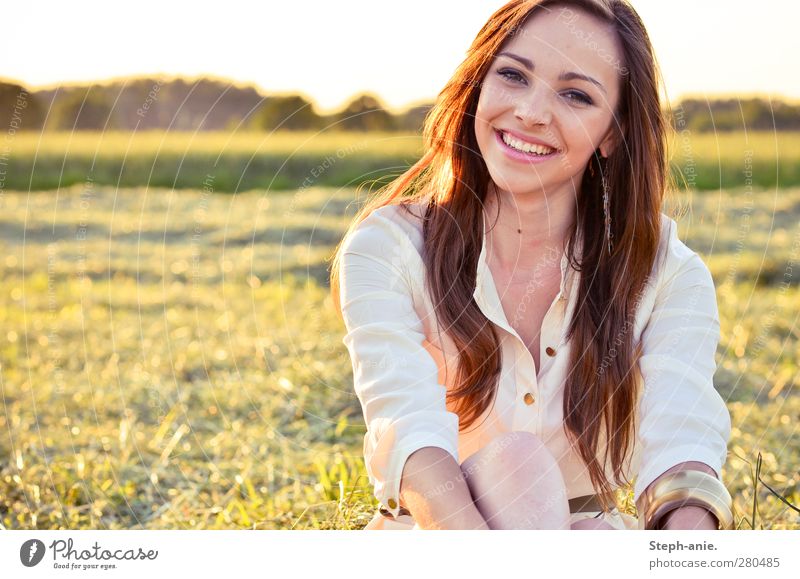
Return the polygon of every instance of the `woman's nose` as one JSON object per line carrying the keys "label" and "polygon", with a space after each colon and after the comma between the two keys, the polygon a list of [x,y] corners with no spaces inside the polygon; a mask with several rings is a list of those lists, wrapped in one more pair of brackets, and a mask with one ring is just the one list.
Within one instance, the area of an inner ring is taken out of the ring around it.
{"label": "woman's nose", "polygon": [[522,123],[529,125],[546,125],[550,123],[552,119],[552,90],[544,83],[538,82],[525,94],[520,96],[515,107],[515,116]]}

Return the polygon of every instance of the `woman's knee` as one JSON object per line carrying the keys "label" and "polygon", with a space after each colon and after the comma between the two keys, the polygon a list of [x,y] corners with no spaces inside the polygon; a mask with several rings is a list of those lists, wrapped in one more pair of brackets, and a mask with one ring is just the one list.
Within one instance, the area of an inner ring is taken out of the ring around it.
{"label": "woman's knee", "polygon": [[474,499],[485,518],[493,518],[492,528],[568,528],[569,513],[563,479],[556,461],[539,437],[527,432],[511,432],[498,437],[467,459],[461,466]]}
{"label": "woman's knee", "polygon": [[539,437],[533,433],[522,431],[514,431],[497,436],[481,449],[466,459],[461,466],[463,472],[468,481],[472,478],[483,478],[482,474],[496,481],[499,476],[503,478],[519,479],[526,484],[533,485],[546,479],[553,479],[553,484],[564,483],[556,460]]}

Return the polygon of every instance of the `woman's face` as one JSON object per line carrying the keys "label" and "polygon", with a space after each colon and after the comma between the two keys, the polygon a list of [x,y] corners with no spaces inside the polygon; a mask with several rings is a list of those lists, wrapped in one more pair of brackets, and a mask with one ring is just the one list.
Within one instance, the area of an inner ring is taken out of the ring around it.
{"label": "woman's face", "polygon": [[614,111],[618,101],[620,72],[623,68],[623,57],[613,30],[592,16],[574,9],[557,7],[534,15],[499,52],[483,81],[475,121],[477,143],[492,179],[499,189],[519,194],[541,191],[551,194],[564,190],[573,191],[573,181],[577,185],[594,151],[599,147],[604,157],[613,149]]}

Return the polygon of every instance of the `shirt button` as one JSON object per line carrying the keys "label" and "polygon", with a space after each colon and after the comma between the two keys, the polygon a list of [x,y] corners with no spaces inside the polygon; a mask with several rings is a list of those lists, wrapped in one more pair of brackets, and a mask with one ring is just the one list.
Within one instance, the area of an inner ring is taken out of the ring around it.
{"label": "shirt button", "polygon": [[546,354],[551,357],[555,356],[556,352],[553,348],[548,346],[545,351],[546,351]]}
{"label": "shirt button", "polygon": [[530,393],[526,393],[524,396],[524,402],[528,405],[534,404],[535,400],[534,396]]}
{"label": "shirt button", "polygon": [[390,498],[387,502],[389,507],[392,509],[394,509],[397,507],[397,503],[395,499],[394,498]]}

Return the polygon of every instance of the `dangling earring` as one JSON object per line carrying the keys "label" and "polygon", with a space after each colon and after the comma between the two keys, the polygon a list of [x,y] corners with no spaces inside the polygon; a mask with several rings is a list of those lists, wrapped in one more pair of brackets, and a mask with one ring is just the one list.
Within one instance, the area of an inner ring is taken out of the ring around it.
{"label": "dangling earring", "polygon": [[605,230],[608,243],[609,256],[612,252],[612,239],[611,226],[610,205],[610,201],[609,197],[610,195],[608,179],[608,160],[606,157],[606,162],[602,170],[601,178],[603,193],[603,207],[605,222]]}

